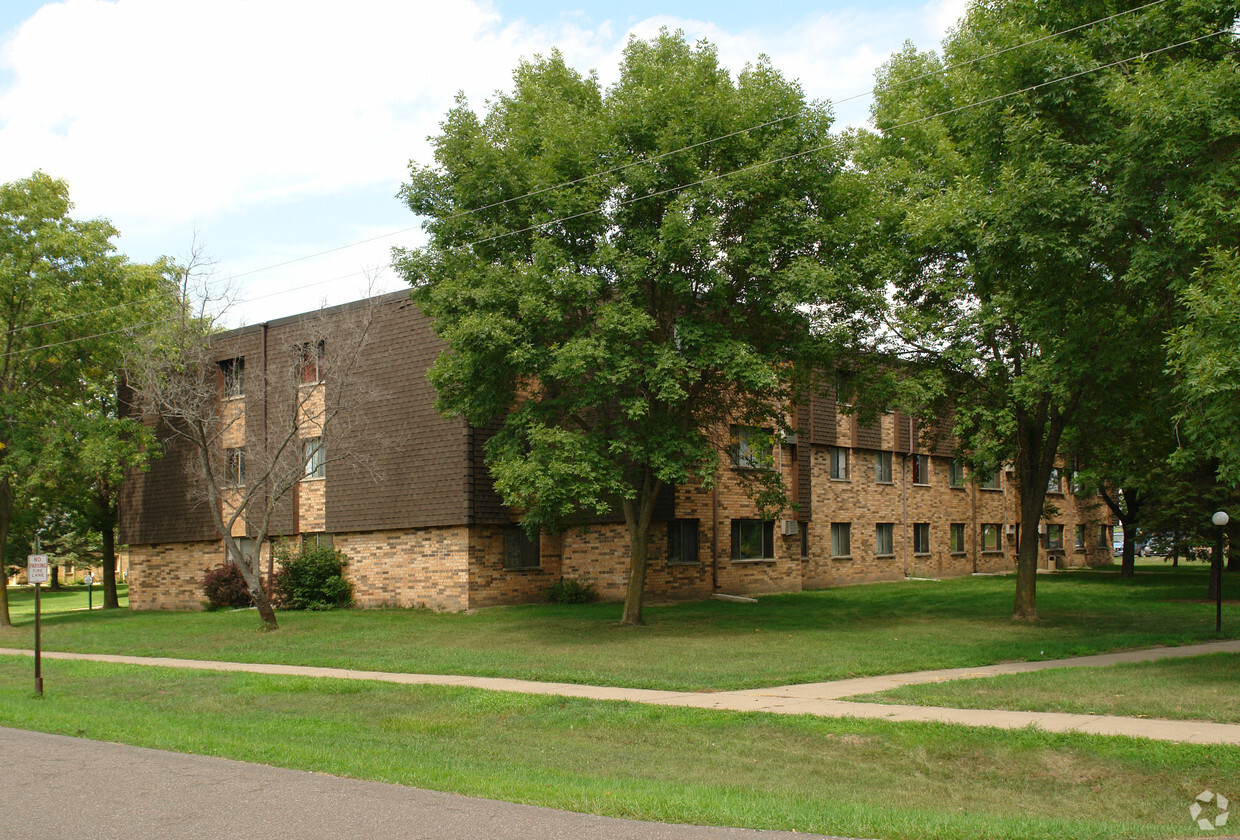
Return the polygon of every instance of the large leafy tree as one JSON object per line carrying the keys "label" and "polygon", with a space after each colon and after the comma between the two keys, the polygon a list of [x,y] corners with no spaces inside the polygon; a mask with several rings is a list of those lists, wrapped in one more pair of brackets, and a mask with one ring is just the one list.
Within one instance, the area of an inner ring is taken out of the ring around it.
{"label": "large leafy tree", "polygon": [[[105,369],[116,370],[123,329],[146,320],[145,304],[158,291],[149,283],[157,272],[129,264],[112,243],[117,231],[105,220],[80,221],[69,216],[72,206],[65,183],[38,171],[33,176],[0,186],[0,409],[0,556],[6,554],[10,528],[16,515],[40,496],[46,497],[49,464],[67,464],[79,450],[63,448],[64,437],[49,432],[60,424],[72,424]],[[0,627],[9,623],[7,595],[0,586]],[[86,430],[79,429],[74,440],[82,440]],[[72,480],[62,473],[60,481]]]}
{"label": "large leafy tree", "polygon": [[[1178,160],[1148,148],[1134,158],[1135,99],[1172,69],[1215,64],[1235,49],[1224,32],[1236,23],[1234,2],[1170,2],[1136,11],[1137,3],[988,0],[974,4],[945,44],[943,57],[906,48],[881,71],[873,116],[880,134],[859,138],[857,161],[876,180],[883,198],[867,264],[894,289],[885,343],[917,369],[931,370],[942,392],[956,397],[955,427],[964,446],[983,457],[1011,459],[1019,491],[1021,520],[1014,618],[1036,619],[1036,560],[1048,478],[1068,432],[1084,419],[1105,417],[1116,393],[1145,386],[1132,372],[1161,369],[1148,355],[1160,353],[1164,332],[1171,326],[1176,284],[1191,274],[1196,250],[1163,238],[1163,216],[1175,191],[1151,200],[1150,182],[1196,183],[1197,177]],[[1135,10],[1098,26],[1089,23],[1127,10]]]}
{"label": "large leafy tree", "polygon": [[[568,69],[558,52],[518,66],[512,92],[496,96],[480,119],[463,99],[445,118],[432,166],[414,166],[401,194],[413,212],[427,218],[428,247],[396,253],[398,265],[448,347],[429,373],[444,411],[479,425],[503,423],[487,446],[487,463],[505,501],[522,512],[525,526],[556,529],[582,515],[622,509],[630,540],[630,572],[622,622],[641,624],[647,551],[656,497],[668,484],[712,480],[729,422],[770,429],[784,425],[802,375],[822,359],[824,348],[849,322],[854,306],[839,304],[861,294],[839,266],[851,236],[840,221],[858,186],[842,169],[827,107],[806,102],[800,89],[762,59],[733,78],[718,62],[714,48],[665,31],[652,41],[630,40],[614,87]],[[779,488],[773,482],[758,489],[763,500],[778,506]]]}

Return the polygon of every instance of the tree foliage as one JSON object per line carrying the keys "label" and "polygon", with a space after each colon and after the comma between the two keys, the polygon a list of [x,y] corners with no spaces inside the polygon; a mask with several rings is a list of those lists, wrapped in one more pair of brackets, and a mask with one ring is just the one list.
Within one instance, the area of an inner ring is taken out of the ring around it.
{"label": "tree foliage", "polygon": [[435,138],[435,165],[414,167],[400,194],[414,213],[427,217],[428,247],[396,252],[396,262],[448,347],[430,371],[443,411],[479,426],[503,421],[487,449],[487,464],[506,503],[520,510],[527,528],[559,529],[577,517],[622,509],[631,540],[630,574],[623,621],[640,624],[648,538],[655,499],[666,485],[712,480],[729,422],[771,430],[784,426],[796,391],[831,340],[844,334],[867,296],[842,266],[851,235],[840,221],[860,189],[843,165],[826,106],[806,102],[800,89],[762,59],[733,78],[719,65],[714,48],[665,31],[651,41],[631,40],[624,52],[618,83],[604,91],[595,77],[575,73],[556,52],[517,67],[513,92],[498,94],[481,117],[461,98]]}
{"label": "tree foliage", "polygon": [[[1141,117],[1135,104],[1167,78],[1231,61],[1235,43],[1218,35],[1236,24],[1233,2],[1166,2],[1095,26],[1087,23],[1135,7],[1132,3],[988,0],[971,4],[968,15],[945,43],[943,58],[908,47],[889,61],[879,76],[874,117],[879,134],[859,137],[857,163],[876,180],[880,224],[867,244],[866,266],[895,290],[883,347],[929,374],[930,393],[956,396],[955,431],[974,457],[1013,461],[1022,505],[1015,618],[1035,618],[1037,538],[1049,472],[1062,455],[1064,436],[1085,419],[1105,417],[1116,394],[1145,385],[1138,372],[1158,370],[1163,334],[1171,327],[1175,296],[1195,267],[1201,247],[1166,233],[1169,215],[1187,231],[1195,218],[1212,230],[1219,221],[1177,208],[1181,188],[1201,178],[1172,152],[1181,128]],[[1144,128],[1156,128],[1159,141],[1139,150]],[[1201,37],[1168,52],[1160,49]]]}
{"label": "tree foliage", "polygon": [[[118,366],[119,352],[133,323],[146,323],[147,304],[161,293],[158,269],[128,263],[113,245],[116,230],[105,220],[75,221],[66,184],[39,171],[27,178],[0,186],[0,329],[5,337],[0,347],[0,509],[0,555],[6,554],[10,528],[20,511],[54,501],[72,507],[83,482],[81,469],[86,463],[115,477],[118,465],[136,462],[129,444],[137,433],[132,424],[119,420],[92,426],[84,421],[95,398],[115,399],[102,394]],[[8,624],[7,596],[0,590],[0,626]]]}

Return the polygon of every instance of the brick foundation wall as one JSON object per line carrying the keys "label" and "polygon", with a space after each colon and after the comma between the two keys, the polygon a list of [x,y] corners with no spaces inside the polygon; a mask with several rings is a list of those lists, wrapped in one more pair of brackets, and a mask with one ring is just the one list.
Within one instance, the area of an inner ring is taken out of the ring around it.
{"label": "brick foundation wall", "polygon": [[508,569],[504,568],[504,526],[473,526],[469,538],[469,556],[468,593],[469,609],[507,604],[540,602],[547,600],[546,589],[560,578],[562,550],[561,535],[540,535],[540,565],[536,568]]}
{"label": "brick foundation wall", "polygon": [[346,575],[354,585],[356,602],[359,607],[413,607],[444,611],[464,611],[470,607],[469,592],[470,539],[467,525],[400,531],[383,531],[333,535],[334,546],[348,557]]}
{"label": "brick foundation wall", "polygon": [[129,609],[134,610],[200,610],[205,599],[201,583],[204,573],[224,562],[223,550],[220,541],[211,542],[171,543],[152,546],[134,545],[128,546],[129,570]]}
{"label": "brick foundation wall", "polygon": [[[627,593],[630,558],[630,545],[627,527],[619,522],[568,529],[563,536],[563,577],[570,579],[589,579],[604,600],[622,601]],[[707,597],[711,592],[711,572],[709,564],[709,541],[702,535],[709,522],[699,522],[699,562],[690,564],[669,564],[667,556],[667,523],[655,522],[652,526],[648,551],[645,593],[649,599],[690,599]],[[677,510],[685,518],[694,518],[685,511]]]}

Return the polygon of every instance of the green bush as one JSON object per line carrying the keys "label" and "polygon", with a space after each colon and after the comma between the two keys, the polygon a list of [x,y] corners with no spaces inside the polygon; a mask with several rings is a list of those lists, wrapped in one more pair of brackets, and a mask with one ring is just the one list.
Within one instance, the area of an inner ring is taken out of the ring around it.
{"label": "green bush", "polygon": [[202,582],[206,600],[204,605],[209,611],[224,608],[251,607],[253,602],[246,583],[239,569],[233,563],[225,563],[207,571]]}
{"label": "green bush", "polygon": [[577,604],[595,602],[598,598],[598,594],[593,585],[588,578],[576,579],[563,578],[546,589],[550,602],[560,604]]}
{"label": "green bush", "polygon": [[353,602],[353,586],[344,576],[343,572],[348,560],[343,554],[328,546],[316,545],[305,545],[295,553],[286,542],[276,547],[276,558],[280,566],[275,575],[273,601],[279,608],[299,610],[323,610],[350,606]]}

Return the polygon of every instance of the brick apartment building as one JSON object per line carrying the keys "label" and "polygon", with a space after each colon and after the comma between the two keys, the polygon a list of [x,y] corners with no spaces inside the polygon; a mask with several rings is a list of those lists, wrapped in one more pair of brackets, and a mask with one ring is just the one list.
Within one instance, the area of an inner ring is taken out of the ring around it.
{"label": "brick apartment building", "polygon": [[[651,541],[647,591],[652,598],[692,599],[718,592],[736,594],[783,592],[860,582],[1012,571],[1015,561],[1019,506],[1010,471],[976,477],[953,458],[949,440],[924,450],[912,419],[891,413],[864,424],[839,409],[832,394],[822,394],[797,411],[797,433],[770,453],[796,504],[778,521],[763,521],[742,488],[742,473],[754,466],[743,429],[732,430],[739,443],[723,461],[714,487],[669,487],[659,502]],[[347,555],[358,606],[424,607],[449,611],[540,600],[546,587],[562,578],[588,578],[607,599],[622,599],[627,581],[628,537],[618,515],[529,540],[495,493],[482,461],[486,432],[438,415],[425,372],[442,347],[426,319],[403,292],[374,299],[374,319],[361,368],[378,395],[366,409],[366,431],[346,442],[366,471],[338,462],[306,463],[306,473],[275,516],[272,532],[280,538],[328,541]],[[128,550],[132,609],[193,609],[202,604],[202,575],[225,558],[208,513],[190,491],[184,465],[190,454],[164,433],[165,453],[147,472],[131,474],[122,493],[120,535]],[[234,331],[218,340],[221,411],[238,416],[237,445],[271,421],[269,405],[281,400],[264,377],[239,374],[264,370],[295,352],[303,319],[296,316]],[[1080,492],[1062,472],[1052,479],[1049,519],[1036,525],[1043,536],[1039,568],[1047,569],[1107,563],[1111,555],[1111,519],[1097,496]],[[331,377],[308,384],[331,396]],[[327,311],[326,318],[342,317],[348,306]]]}

